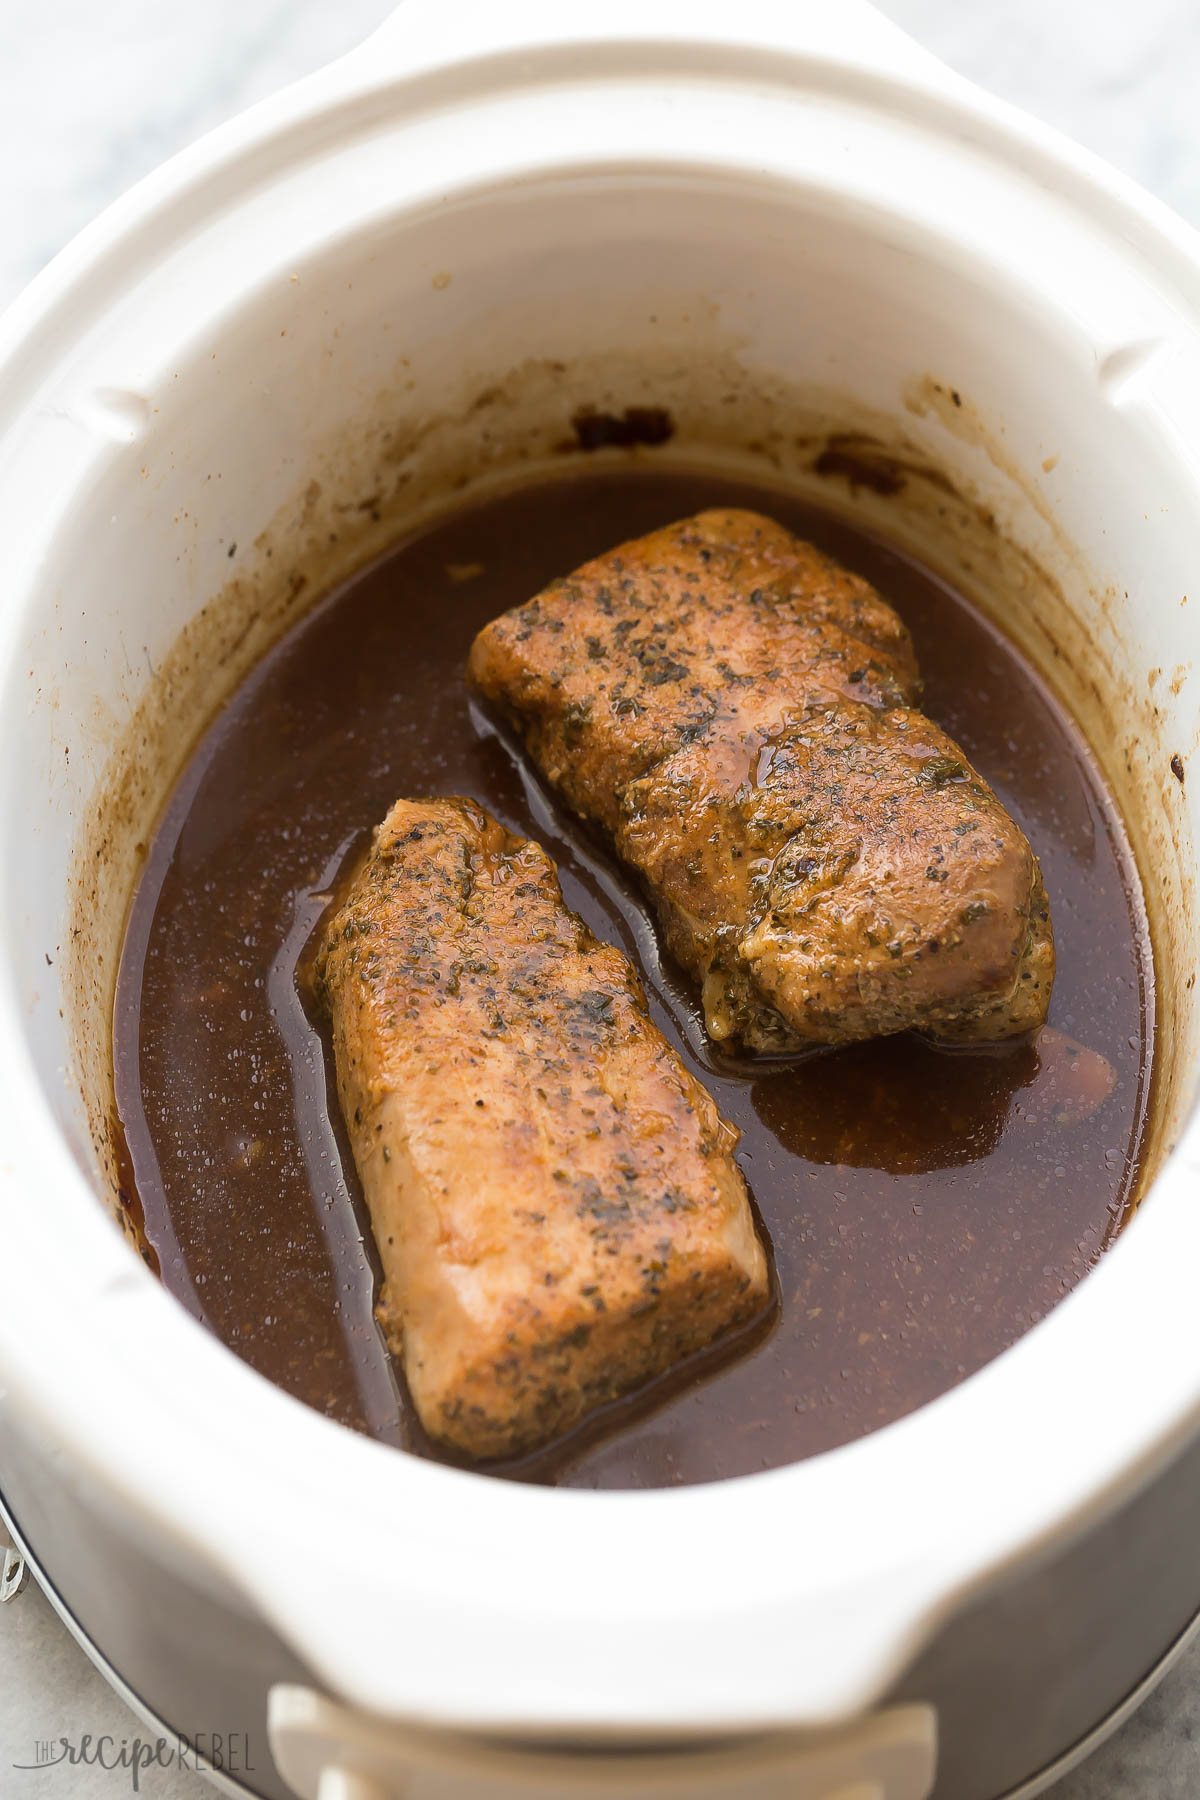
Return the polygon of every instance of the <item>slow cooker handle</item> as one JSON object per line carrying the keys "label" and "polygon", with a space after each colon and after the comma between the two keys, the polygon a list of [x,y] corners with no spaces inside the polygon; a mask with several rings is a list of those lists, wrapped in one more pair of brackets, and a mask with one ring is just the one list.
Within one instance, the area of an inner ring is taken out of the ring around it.
{"label": "slow cooker handle", "polygon": [[685,8],[676,0],[606,0],[599,29],[593,9],[562,5],[560,0],[508,0],[500,7],[491,0],[462,0],[452,8],[440,0],[404,0],[353,54],[390,74],[462,59],[468,47],[471,57],[576,44],[584,51],[598,37],[608,49],[620,41],[684,41],[691,46],[706,43],[742,48],[753,47],[834,62],[887,75],[923,75],[939,83],[955,79],[946,66],[865,0],[742,0],[732,9],[726,0],[694,0]]}
{"label": "slow cooker handle", "polygon": [[936,1713],[922,1703],[896,1706],[868,1716],[845,1730],[805,1741],[796,1735],[700,1749],[643,1753],[610,1749],[594,1757],[548,1748],[511,1745],[372,1718],[305,1687],[280,1684],[271,1690],[268,1709],[269,1742],[279,1773],[301,1800],[513,1800],[538,1793],[556,1800],[573,1793],[594,1800],[927,1800],[934,1784],[937,1756]]}
{"label": "slow cooker handle", "polygon": [[322,1772],[316,1792],[316,1800],[390,1800],[388,1792],[376,1782],[358,1773],[341,1768],[328,1767]]}

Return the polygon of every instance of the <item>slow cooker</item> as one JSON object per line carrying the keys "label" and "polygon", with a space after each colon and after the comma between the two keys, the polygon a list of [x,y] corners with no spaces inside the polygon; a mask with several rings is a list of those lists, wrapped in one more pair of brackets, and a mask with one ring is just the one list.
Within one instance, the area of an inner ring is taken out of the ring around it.
{"label": "slow cooker", "polygon": [[[0,1486],[10,1527],[75,1627],[150,1718],[186,1738],[247,1733],[251,1764],[217,1783],[268,1800],[584,1793],[857,1800],[1011,1800],[1040,1791],[1124,1714],[1186,1639],[1200,1610],[1200,1349],[1193,1298],[1200,1264],[1200,1134],[1190,1120],[1198,1058],[1193,660],[1200,631],[1200,239],[1131,183],[936,63],[860,0],[611,1],[603,8],[411,0],[362,48],[215,133],[139,185],[54,261],[0,324],[0,1240]],[[1142,869],[1158,958],[1159,1049],[1149,1167],[1139,1214],[1078,1288],[1010,1351],[933,1404],[860,1441],[786,1469],[679,1491],[586,1493],[521,1486],[418,1460],[346,1431],[269,1386],[185,1314],[130,1247],[112,1148],[111,1003],[124,912],[152,824],[199,730],[257,657],[325,587],[439,505],[552,462],[574,412],[645,405],[670,411],[674,455],[820,487],[812,451],[833,434],[904,465],[901,491],[845,484],[836,503],[957,578],[1031,655],[1080,719],[1123,807]]]}

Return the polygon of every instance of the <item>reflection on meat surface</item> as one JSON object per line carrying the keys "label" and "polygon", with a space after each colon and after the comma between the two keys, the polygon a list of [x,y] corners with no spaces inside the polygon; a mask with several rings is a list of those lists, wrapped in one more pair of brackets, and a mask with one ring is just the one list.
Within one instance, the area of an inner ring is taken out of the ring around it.
{"label": "reflection on meat surface", "polygon": [[911,644],[900,619],[869,585],[768,519],[751,512],[715,510],[647,535],[585,565],[483,630],[471,650],[469,677],[517,727],[540,769],[579,814],[606,833],[649,888],[672,954],[701,983],[707,1029],[714,1039],[770,1051],[859,1040],[912,1028],[952,1041],[994,1042],[1044,1023],[1055,969],[1049,910],[1038,866],[1026,838],[960,749],[913,705],[919,684]]}
{"label": "reflection on meat surface", "polygon": [[399,801],[321,936],[316,993],[331,1015],[340,1098],[384,1270],[380,1318],[404,1369],[421,1422],[432,1437],[471,1457],[510,1457],[537,1446],[761,1312],[768,1299],[768,1270],[732,1151],[738,1137],[650,1020],[641,987],[626,957],[600,942],[563,903],[554,866],[537,844],[516,838],[469,800]]}

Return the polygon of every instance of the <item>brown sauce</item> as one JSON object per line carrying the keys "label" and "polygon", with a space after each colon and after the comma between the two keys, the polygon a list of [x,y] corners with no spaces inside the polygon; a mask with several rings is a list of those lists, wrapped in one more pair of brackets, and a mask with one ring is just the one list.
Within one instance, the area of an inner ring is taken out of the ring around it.
{"label": "brown sauce", "polygon": [[[147,1236],[167,1287],[228,1346],[272,1381],[345,1424],[430,1455],[372,1318],[376,1273],[324,1046],[302,1006],[296,968],[342,863],[399,794],[472,794],[512,829],[538,838],[558,862],[567,902],[642,967],[656,1019],[743,1134],[739,1156],[773,1249],[781,1304],[769,1328],[630,1406],[511,1474],[587,1487],[642,1487],[708,1480],[787,1463],[857,1437],[929,1401],[1005,1349],[1079,1280],[1121,1224],[1136,1186],[1152,1059],[1152,966],[1135,870],[1119,818],[1075,725],[1013,647],[962,598],[912,561],[783,493],[645,466],[580,474],[471,507],[419,534],[322,603],[273,650],[211,725],[167,806],[133,902],[114,1014],[117,1098]],[[690,983],[660,964],[644,902],[616,867],[548,798],[468,696],[461,677],[468,647],[481,624],[611,544],[715,503],[766,510],[862,572],[895,604],[915,634],[927,709],[962,745],[1027,832],[1043,862],[1059,950],[1048,1036],[1001,1050],[945,1052],[908,1036],[815,1056],[792,1066],[736,1064],[705,1050]]]}

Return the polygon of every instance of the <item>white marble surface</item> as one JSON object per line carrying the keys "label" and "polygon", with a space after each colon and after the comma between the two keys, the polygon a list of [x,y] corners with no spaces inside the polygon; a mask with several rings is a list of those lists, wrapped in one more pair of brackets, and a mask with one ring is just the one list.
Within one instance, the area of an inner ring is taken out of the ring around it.
{"label": "white marble surface", "polygon": [[[213,0],[189,6],[170,0],[0,0],[0,306],[104,205],[168,155],[254,100],[348,48],[392,9],[388,0]],[[1200,224],[1200,6],[1192,0],[881,0],[885,11],[963,72],[1074,134]],[[55,1769],[22,1773],[11,1765],[32,1760],[36,1740],[62,1733],[131,1736],[139,1727],[78,1651],[33,1587],[0,1612],[0,1795],[12,1800],[112,1800],[131,1791],[128,1773]],[[1054,1791],[1054,1800],[1196,1800],[1200,1793],[1200,1651],[1196,1646],[1130,1724]],[[198,1800],[211,1790],[194,1775],[177,1772],[145,1774],[140,1791],[151,1800]]]}

